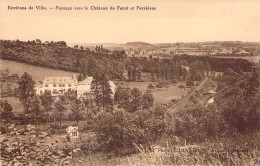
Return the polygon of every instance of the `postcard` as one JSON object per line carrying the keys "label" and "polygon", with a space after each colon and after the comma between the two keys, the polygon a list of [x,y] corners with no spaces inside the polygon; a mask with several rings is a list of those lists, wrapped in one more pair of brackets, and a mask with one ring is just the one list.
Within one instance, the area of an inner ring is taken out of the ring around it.
{"label": "postcard", "polygon": [[124,166],[145,165],[260,165],[259,141],[260,109],[260,64],[260,1],[254,0],[0,0],[0,7],[0,129],[0,140],[1,156],[0,165],[88,165],[120,165]]}

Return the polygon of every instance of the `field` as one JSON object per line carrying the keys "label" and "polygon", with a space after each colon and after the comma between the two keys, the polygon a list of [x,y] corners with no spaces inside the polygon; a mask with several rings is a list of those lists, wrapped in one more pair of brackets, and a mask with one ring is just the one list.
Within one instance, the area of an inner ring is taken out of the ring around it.
{"label": "field", "polygon": [[[184,83],[182,82],[180,82],[176,84],[170,84],[167,89],[167,87],[160,88],[156,88],[152,90],[153,95],[155,99],[155,104],[165,104],[169,102],[173,99],[179,99],[189,91],[189,89],[183,89],[181,90],[177,87],[182,84],[184,85]],[[144,92],[147,88],[149,84],[153,84],[155,87],[156,83],[154,82],[126,82],[126,83],[129,87],[130,88],[137,88]]]}
{"label": "field", "polygon": [[39,67],[32,65],[27,64],[13,61],[5,60],[0,59],[0,70],[7,69],[9,69],[11,73],[16,74],[17,74],[20,76],[25,72],[29,73],[33,78],[34,80],[43,81],[45,77],[52,76],[72,76],[78,73],[68,72],[60,70],[56,70],[45,68]]}

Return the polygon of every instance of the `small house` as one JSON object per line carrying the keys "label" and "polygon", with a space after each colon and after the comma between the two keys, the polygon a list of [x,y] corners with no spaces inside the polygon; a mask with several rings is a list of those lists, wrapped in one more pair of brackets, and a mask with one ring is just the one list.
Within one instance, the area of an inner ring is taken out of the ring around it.
{"label": "small house", "polygon": [[74,126],[69,126],[66,130],[67,134],[70,139],[71,140],[79,138],[78,126],[77,128],[77,126],[75,127],[76,126],[72,127]]}

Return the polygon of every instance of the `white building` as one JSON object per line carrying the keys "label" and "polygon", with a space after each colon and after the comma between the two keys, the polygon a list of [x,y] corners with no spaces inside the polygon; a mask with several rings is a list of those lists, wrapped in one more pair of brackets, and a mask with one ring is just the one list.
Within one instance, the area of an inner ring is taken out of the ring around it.
{"label": "white building", "polygon": [[76,91],[77,89],[77,97],[81,97],[85,94],[84,93],[92,91],[91,90],[91,85],[93,78],[94,77],[88,77],[84,80],[79,82],[75,89]]}
{"label": "white building", "polygon": [[[46,91],[50,91],[52,96],[56,96],[61,95],[71,90],[76,91],[77,95],[78,98],[83,96],[85,92],[86,93],[87,93],[91,91],[91,85],[93,78],[94,77],[87,77],[85,80],[81,81],[78,82],[75,76],[73,77],[63,76],[59,76],[61,77],[46,77],[41,85],[36,86],[36,93],[39,95],[45,92]],[[109,81],[113,94],[115,93],[116,85],[111,81]]]}
{"label": "white building", "polygon": [[73,140],[79,138],[79,135],[78,126],[76,126],[72,127],[74,126],[70,126],[66,129],[67,135],[70,139],[71,140]]}
{"label": "white building", "polygon": [[56,95],[64,94],[64,93],[69,91],[70,90],[77,90],[78,84],[78,82],[76,78],[74,77],[63,76],[61,77],[46,77],[43,81],[42,85],[36,86],[36,93],[39,94],[43,93],[46,91],[50,91],[53,96],[58,96]]}

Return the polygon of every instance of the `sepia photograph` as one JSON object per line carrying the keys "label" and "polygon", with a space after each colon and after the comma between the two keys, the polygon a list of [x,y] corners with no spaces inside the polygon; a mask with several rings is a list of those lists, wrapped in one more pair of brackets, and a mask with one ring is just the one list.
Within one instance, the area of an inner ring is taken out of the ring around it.
{"label": "sepia photograph", "polygon": [[53,0],[0,0],[0,154],[0,166],[162,166],[166,165],[183,166],[197,165],[254,166],[260,165],[260,16],[260,1],[255,0]]}

